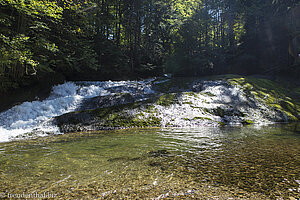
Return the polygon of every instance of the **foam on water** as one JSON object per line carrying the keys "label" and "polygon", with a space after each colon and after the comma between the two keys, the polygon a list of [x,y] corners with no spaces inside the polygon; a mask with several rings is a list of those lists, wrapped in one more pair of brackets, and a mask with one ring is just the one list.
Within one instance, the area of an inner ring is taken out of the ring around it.
{"label": "foam on water", "polygon": [[[241,125],[244,120],[248,119],[256,122],[257,125],[265,125],[273,122],[268,119],[276,119],[277,114],[276,112],[257,100],[253,97],[246,94],[242,88],[228,84],[226,81],[201,81],[198,86],[202,89],[197,89],[197,83],[194,83],[194,88],[199,91],[192,95],[188,93],[182,93],[178,99],[178,102],[168,106],[155,105],[156,114],[155,116],[161,119],[161,125],[164,127],[188,127],[219,126],[222,122],[226,121],[226,124],[233,125]],[[224,112],[222,117],[218,114],[218,110]],[[248,116],[245,117],[241,116],[240,112]],[[226,114],[230,112],[230,116]],[[147,116],[149,114],[143,113]]]}
{"label": "foam on water", "polygon": [[58,127],[54,127],[50,122],[55,117],[70,112],[75,111],[80,105],[83,99],[99,96],[103,96],[121,92],[124,93],[133,93],[138,92],[142,94],[148,94],[153,93],[150,83],[153,79],[149,79],[144,81],[122,81],[114,82],[110,81],[98,82],[67,82],[60,85],[54,86],[50,95],[47,99],[40,101],[25,102],[10,109],[4,112],[0,113],[0,142],[6,142],[16,138],[28,133],[34,132],[34,135],[45,135],[45,133],[59,133]]}
{"label": "foam on water", "polygon": [[[273,121],[282,121],[283,115],[271,109],[262,102],[256,99],[254,95],[246,94],[241,87],[232,85],[225,81],[196,81],[192,85],[194,93],[184,92],[180,93],[176,102],[168,106],[153,104],[155,113],[142,111],[144,115],[139,115],[139,117],[151,117],[153,115],[160,119],[162,127],[189,127],[218,126],[224,122],[230,125],[241,125],[246,119],[262,125],[270,123]],[[143,81],[119,81],[89,82],[68,82],[53,87],[52,91],[49,97],[42,101],[25,102],[10,109],[4,112],[0,113],[0,142],[5,142],[13,139],[31,136],[41,136],[50,133],[59,133],[59,128],[52,125],[51,120],[55,117],[70,112],[78,110],[86,98],[101,96],[113,95],[119,93],[129,93],[133,95],[136,101],[140,101],[149,98],[149,94],[155,93],[152,89],[152,85],[163,83],[152,79],[148,79]],[[140,108],[125,111],[130,115],[135,116],[141,112]],[[223,114],[217,113],[222,111]]]}

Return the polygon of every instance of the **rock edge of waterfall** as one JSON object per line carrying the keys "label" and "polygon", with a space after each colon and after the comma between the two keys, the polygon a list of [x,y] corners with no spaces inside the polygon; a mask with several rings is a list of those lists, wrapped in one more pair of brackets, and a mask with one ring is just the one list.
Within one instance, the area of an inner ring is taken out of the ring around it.
{"label": "rock edge of waterfall", "polygon": [[140,94],[128,93],[119,93],[106,96],[102,96],[91,98],[84,102],[79,111],[69,113],[59,116],[54,119],[54,123],[59,126],[61,133],[104,130],[141,127],[189,127],[212,126],[239,125],[247,125],[252,124],[263,125],[278,122],[287,122],[298,121],[300,118],[300,91],[298,87],[285,86],[281,83],[264,78],[252,77],[244,77],[236,75],[224,75],[219,76],[200,78],[169,78],[165,77],[155,79],[151,82],[152,92],[142,98]]}

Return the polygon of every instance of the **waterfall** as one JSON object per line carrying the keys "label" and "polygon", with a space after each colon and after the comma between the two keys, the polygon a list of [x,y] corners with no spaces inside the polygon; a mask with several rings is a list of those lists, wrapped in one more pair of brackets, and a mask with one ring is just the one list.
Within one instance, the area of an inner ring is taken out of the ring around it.
{"label": "waterfall", "polygon": [[32,134],[42,136],[50,133],[59,134],[59,128],[52,125],[51,121],[54,117],[77,110],[84,99],[92,98],[98,96],[102,96],[111,95],[117,93],[141,93],[146,94],[153,93],[150,83],[152,79],[141,81],[122,81],[76,82],[66,82],[66,83],[54,86],[50,95],[47,99],[40,101],[25,102],[10,109],[4,112],[0,113],[0,142],[5,142],[21,137],[25,134]]}

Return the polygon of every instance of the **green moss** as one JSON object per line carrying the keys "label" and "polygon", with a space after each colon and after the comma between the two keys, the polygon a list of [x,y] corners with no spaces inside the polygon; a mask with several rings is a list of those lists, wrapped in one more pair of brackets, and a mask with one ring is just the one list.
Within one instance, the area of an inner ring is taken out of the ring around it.
{"label": "green moss", "polygon": [[175,93],[170,93],[168,94],[167,94],[160,96],[156,102],[157,105],[165,106],[169,106],[176,103],[177,101],[177,96],[176,98],[177,94]]}
{"label": "green moss", "polygon": [[223,122],[218,122],[219,126],[224,126],[227,125]]}
{"label": "green moss", "polygon": [[198,95],[194,92],[184,92],[183,94],[188,96],[192,96],[193,97],[198,98]]}
{"label": "green moss", "polygon": [[140,118],[139,115],[134,117],[124,114],[123,115],[113,114],[114,115],[110,115],[106,120],[105,118],[105,124],[104,124],[101,126],[108,127],[126,128],[131,127],[157,127],[161,125],[161,119],[153,116],[151,116],[147,118]]}
{"label": "green moss", "polygon": [[229,79],[228,82],[233,85],[237,85],[241,87],[249,96],[255,96],[257,100],[265,104],[269,107],[282,112],[292,121],[298,120],[300,118],[299,115],[299,102],[296,101],[295,95],[297,95],[297,89],[293,90],[279,83],[267,79],[255,78],[245,78],[242,77],[238,78]]}
{"label": "green moss", "polygon": [[[192,120],[210,120],[211,122],[212,119],[208,117],[194,117]],[[189,121],[192,119],[189,118],[184,118],[184,120]]]}
{"label": "green moss", "polygon": [[296,115],[297,113],[297,106],[293,103],[289,101],[280,101],[279,103],[283,109],[284,108],[287,112],[288,111]]}
{"label": "green moss", "polygon": [[167,122],[165,126],[168,126],[166,127],[171,126],[172,126],[172,124],[168,122]]}
{"label": "green moss", "polygon": [[190,102],[183,102],[183,104],[187,104],[192,105],[194,103]]}
{"label": "green moss", "polygon": [[[88,112],[94,116],[100,118],[106,118],[111,114],[120,112],[127,109],[134,109],[140,106],[142,104],[139,102],[137,103],[133,103],[121,105],[109,107],[95,109],[93,110],[87,110],[87,112]],[[85,110],[84,112],[86,112]]]}
{"label": "green moss", "polygon": [[148,113],[153,113],[154,111],[155,106],[151,104],[149,104],[146,108],[145,112]]}
{"label": "green moss", "polygon": [[213,120],[211,118],[205,117],[195,117],[192,119],[197,120]]}
{"label": "green moss", "polygon": [[136,115],[136,117],[140,117],[145,118],[145,114],[142,112],[140,112],[140,113]]}
{"label": "green moss", "polygon": [[201,79],[206,80],[214,80],[212,81],[219,80],[225,80],[237,78],[241,78],[241,77],[240,75],[230,74],[227,74],[223,75],[219,75],[204,77]]}
{"label": "green moss", "polygon": [[198,109],[202,109],[202,107],[191,105],[191,108]]}
{"label": "green moss", "polygon": [[216,108],[211,111],[216,115],[222,117],[226,116],[225,115],[225,113],[224,109],[223,109],[219,107]]}
{"label": "green moss", "polygon": [[211,97],[217,96],[215,95],[210,92],[202,92],[201,94]]}
{"label": "green moss", "polygon": [[241,122],[243,123],[241,124],[246,125],[254,124],[254,122],[253,121],[248,119],[249,120],[245,120]]}
{"label": "green moss", "polygon": [[204,108],[202,109],[204,113],[208,113],[211,114],[211,112],[208,108]]}
{"label": "green moss", "polygon": [[132,120],[134,128],[135,127],[156,127],[161,126],[161,119],[157,117],[153,116],[150,116],[150,117],[142,119],[140,118],[135,118]]}
{"label": "green moss", "polygon": [[[84,111],[81,112],[87,112],[98,119],[100,121],[99,126],[108,127],[120,128],[135,127],[153,127],[160,126],[161,119],[156,117],[152,115],[150,117],[146,117],[144,113],[142,112],[139,113],[134,116],[128,114],[124,111],[139,108],[144,104],[146,104],[150,102],[148,101],[143,101],[145,102],[140,102],[110,107]],[[153,105],[149,105],[146,109],[146,111],[153,113],[154,112],[153,110],[154,106]]]}

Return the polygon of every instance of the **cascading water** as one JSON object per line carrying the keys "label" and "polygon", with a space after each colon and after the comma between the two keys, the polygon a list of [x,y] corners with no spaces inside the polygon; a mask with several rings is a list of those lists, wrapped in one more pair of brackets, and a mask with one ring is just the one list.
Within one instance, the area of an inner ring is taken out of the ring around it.
{"label": "cascading water", "polygon": [[[175,127],[196,127],[211,126],[238,125],[254,123],[261,125],[268,124],[278,121],[287,121],[287,115],[293,114],[265,102],[273,102],[269,94],[264,93],[263,97],[255,95],[257,91],[251,91],[251,88],[246,89],[241,85],[233,84],[225,80],[213,80],[209,81],[201,80],[190,80],[186,87],[182,88],[178,88],[171,79],[149,79],[141,81],[127,81],[81,82],[68,82],[53,87],[52,92],[48,98],[42,101],[25,102],[10,109],[4,112],[0,113],[0,142],[4,142],[20,138],[35,136],[42,136],[50,133],[71,132],[86,130],[103,130],[102,127],[116,128],[114,127],[125,128],[132,127],[136,124],[140,126],[148,126]],[[134,108],[127,108],[120,111],[113,111],[106,116],[89,115],[90,109],[115,106],[146,100],[151,99],[151,101],[145,101]],[[83,110],[83,112],[71,114],[57,118],[55,117],[74,111]],[[52,123],[54,118],[60,129]],[[67,120],[72,114],[72,118],[77,120]],[[120,120],[124,123],[119,125]],[[287,102],[284,98],[280,100]],[[171,83],[164,83],[169,80]],[[84,112],[88,115],[83,116]]]}
{"label": "cascading water", "polygon": [[120,81],[114,82],[110,81],[98,82],[67,82],[60,85],[54,86],[50,95],[48,98],[42,101],[25,102],[10,109],[4,112],[0,113],[0,142],[6,142],[21,136],[25,134],[34,132],[35,134],[41,136],[47,133],[59,133],[58,127],[54,126],[50,123],[53,118],[60,115],[77,110],[84,99],[92,98],[98,96],[104,96],[122,92],[123,93],[139,93],[143,95],[153,93],[150,83],[153,79],[149,79],[144,81]]}

